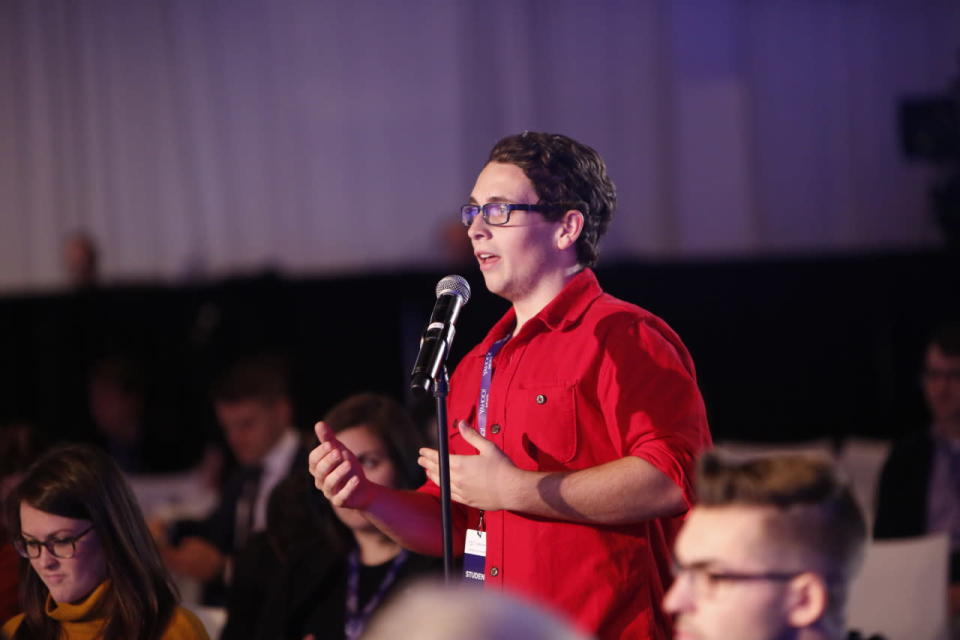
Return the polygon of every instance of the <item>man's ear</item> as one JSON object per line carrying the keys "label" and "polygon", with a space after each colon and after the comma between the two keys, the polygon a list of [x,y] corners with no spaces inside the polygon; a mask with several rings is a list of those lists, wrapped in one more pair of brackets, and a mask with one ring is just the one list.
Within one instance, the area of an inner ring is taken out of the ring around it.
{"label": "man's ear", "polygon": [[584,217],[581,211],[574,209],[566,211],[559,221],[559,225],[557,233],[557,248],[561,250],[567,249],[575,244],[583,229],[584,223]]}
{"label": "man's ear", "polygon": [[804,572],[789,582],[786,598],[787,618],[790,625],[795,628],[804,628],[812,626],[821,620],[827,608],[829,595],[826,583],[823,577],[811,572]]}

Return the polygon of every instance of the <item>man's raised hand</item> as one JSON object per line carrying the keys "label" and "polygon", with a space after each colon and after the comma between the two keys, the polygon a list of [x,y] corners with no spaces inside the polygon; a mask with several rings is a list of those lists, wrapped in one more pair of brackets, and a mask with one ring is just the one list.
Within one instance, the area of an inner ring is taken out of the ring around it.
{"label": "man's raised hand", "polygon": [[376,485],[366,478],[361,464],[353,453],[337,440],[333,432],[323,421],[315,423],[315,431],[320,443],[309,455],[308,468],[315,481],[315,485],[334,506],[358,509],[364,509],[372,500]]}

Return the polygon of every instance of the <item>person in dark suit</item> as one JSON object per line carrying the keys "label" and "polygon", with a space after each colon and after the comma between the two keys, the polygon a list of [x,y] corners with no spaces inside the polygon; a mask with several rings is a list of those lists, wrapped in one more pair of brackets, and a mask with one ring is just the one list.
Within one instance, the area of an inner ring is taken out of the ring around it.
{"label": "person in dark suit", "polygon": [[910,435],[895,443],[882,470],[878,492],[878,507],[873,536],[878,539],[916,536],[937,532],[947,533],[950,537],[951,608],[955,616],[960,610],[960,325],[950,325],[937,330],[927,347],[921,377],[922,390],[932,421],[929,429]]}
{"label": "person in dark suit", "polygon": [[[272,492],[269,503],[267,529],[254,534],[235,560],[232,580],[227,593],[227,619],[219,640],[248,640],[261,623],[272,593],[285,581],[292,561],[305,549],[316,549],[325,559],[342,551],[339,541],[329,538],[330,526],[325,520],[326,515],[316,503],[312,482],[298,473],[283,480]],[[302,569],[304,565],[298,562],[298,566]]]}
{"label": "person in dark suit", "polygon": [[163,549],[164,559],[175,574],[200,580],[205,583],[204,603],[222,605],[224,601],[223,583],[229,581],[233,559],[244,547],[253,534],[266,528],[268,500],[272,491],[286,477],[292,474],[306,474],[307,449],[303,445],[301,435],[292,425],[292,408],[282,367],[273,359],[259,358],[241,362],[230,369],[214,385],[212,395],[217,417],[228,445],[238,464],[224,484],[219,503],[207,520],[194,527],[180,527],[187,533]]}

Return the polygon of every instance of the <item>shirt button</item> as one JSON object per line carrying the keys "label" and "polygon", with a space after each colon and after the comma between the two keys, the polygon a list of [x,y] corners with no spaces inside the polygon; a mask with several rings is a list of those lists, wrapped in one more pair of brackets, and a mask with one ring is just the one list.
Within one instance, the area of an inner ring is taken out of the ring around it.
{"label": "shirt button", "polygon": [[494,577],[498,576],[499,572],[498,568],[496,567],[492,567],[490,571],[490,575]]}
{"label": "shirt button", "polygon": [[542,405],[546,403],[547,402],[547,398],[544,394],[539,394],[536,396],[536,400],[537,404]]}
{"label": "shirt button", "polygon": [[491,426],[491,430],[492,434],[499,434],[501,430],[501,426],[499,424],[495,424]]}

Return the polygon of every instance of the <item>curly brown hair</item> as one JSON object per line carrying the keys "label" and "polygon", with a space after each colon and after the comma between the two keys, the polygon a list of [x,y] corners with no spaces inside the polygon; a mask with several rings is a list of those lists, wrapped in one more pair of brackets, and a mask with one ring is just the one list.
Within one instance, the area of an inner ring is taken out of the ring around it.
{"label": "curly brown hair", "polygon": [[599,240],[606,231],[616,206],[616,188],[608,176],[604,161],[595,150],[564,135],[529,131],[500,139],[491,151],[487,161],[516,165],[522,169],[539,196],[539,204],[563,205],[543,212],[544,218],[557,221],[568,209],[579,209],[584,217],[584,226],[575,246],[580,265],[594,267],[599,257]]}

